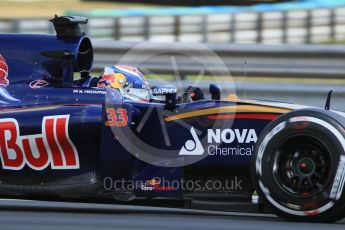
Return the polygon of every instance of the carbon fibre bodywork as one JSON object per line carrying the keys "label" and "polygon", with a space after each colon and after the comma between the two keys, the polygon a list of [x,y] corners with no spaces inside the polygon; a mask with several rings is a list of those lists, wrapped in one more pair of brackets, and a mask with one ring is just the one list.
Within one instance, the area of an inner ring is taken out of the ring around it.
{"label": "carbon fibre bodywork", "polygon": [[[24,160],[24,166],[11,170],[3,168],[0,175],[2,195],[25,194],[56,194],[63,197],[78,197],[127,192],[132,192],[139,197],[181,197],[193,194],[218,194],[241,193],[249,197],[253,191],[250,175],[250,160],[257,137],[267,124],[282,114],[291,110],[282,104],[275,106],[256,101],[225,101],[203,100],[177,105],[175,111],[166,111],[163,103],[145,103],[122,101],[119,95],[110,95],[116,102],[108,102],[109,93],[103,89],[91,89],[74,86],[47,86],[40,88],[31,88],[29,83],[11,84],[5,89],[18,101],[3,105],[0,114],[0,122],[6,119],[14,119],[18,125],[17,142],[22,137],[43,133],[43,120],[48,117],[68,116],[67,133],[78,154],[79,164],[77,168],[54,169],[52,160],[45,168],[37,170]],[[192,136],[189,127],[193,127],[198,130],[198,136],[204,149],[203,156],[191,164],[186,158],[193,158],[193,156],[179,156],[179,151]],[[106,108],[125,108],[129,119],[125,127],[115,127],[118,131],[126,127],[124,134],[114,132],[114,127],[106,125],[107,117]],[[192,181],[200,183],[190,188],[185,188],[180,184],[166,188],[142,185],[153,179],[161,180],[170,185],[175,181]],[[241,183],[240,191],[232,188],[205,188],[207,182],[220,181],[224,184],[236,177]],[[6,127],[2,125],[2,146],[9,140],[6,136]],[[139,156],[148,152],[153,156],[152,162],[145,162],[145,157]],[[116,189],[114,181],[126,181]],[[176,161],[186,161],[186,165],[175,166]],[[64,148],[60,145],[60,154],[66,154]],[[133,145],[128,146],[128,142],[123,142],[120,138],[124,138]],[[48,148],[54,154],[51,144],[47,142]],[[27,156],[24,147],[21,147],[23,156]],[[145,115],[148,116],[143,126],[142,120]],[[38,151],[34,157],[38,157],[42,152]],[[33,152],[35,143],[30,142]],[[142,152],[133,146],[142,147]],[[10,147],[6,148],[10,156]],[[2,150],[2,159],[6,150]],[[162,129],[162,121],[166,129]],[[130,185],[136,183],[136,188]],[[215,137],[210,140],[212,133]],[[165,165],[160,164],[163,159]],[[224,130],[229,132],[223,135]]]}
{"label": "carbon fibre bodywork", "polygon": [[[116,90],[95,88],[90,85],[92,78],[88,74],[91,68],[93,59],[92,45],[88,38],[80,34],[72,36],[0,34],[0,52],[7,61],[9,68],[9,85],[0,89],[0,147],[1,153],[0,194],[9,196],[36,195],[70,197],[74,198],[112,196],[119,200],[129,200],[135,197],[159,197],[182,198],[197,197],[201,195],[227,197],[235,194],[249,198],[254,190],[250,176],[250,161],[258,136],[267,125],[281,115],[301,107],[289,104],[266,102],[251,100],[216,100],[206,99],[184,103],[177,103],[173,109],[167,109],[165,102],[137,102],[125,100]],[[81,80],[73,81],[74,72],[81,72]]]}

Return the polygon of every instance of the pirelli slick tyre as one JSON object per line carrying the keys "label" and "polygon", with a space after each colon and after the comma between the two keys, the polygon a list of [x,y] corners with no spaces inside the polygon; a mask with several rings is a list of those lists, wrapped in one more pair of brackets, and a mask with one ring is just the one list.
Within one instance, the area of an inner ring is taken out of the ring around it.
{"label": "pirelli slick tyre", "polygon": [[318,109],[297,110],[284,115],[270,123],[261,134],[257,143],[252,161],[252,174],[255,187],[260,197],[278,216],[291,221],[332,222],[345,218],[345,195],[344,191],[345,175],[345,119],[342,114]]}

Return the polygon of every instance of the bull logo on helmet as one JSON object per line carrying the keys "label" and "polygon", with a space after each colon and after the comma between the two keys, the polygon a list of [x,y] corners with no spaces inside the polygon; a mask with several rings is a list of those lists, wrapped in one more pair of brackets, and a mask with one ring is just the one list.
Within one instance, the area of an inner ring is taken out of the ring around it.
{"label": "bull logo on helmet", "polygon": [[144,76],[139,70],[138,68],[130,66],[124,65],[117,65],[113,66],[104,68],[104,71],[99,80],[97,84],[97,88],[109,88],[118,89],[123,96],[127,100],[143,101],[145,102],[149,101],[152,96],[152,93],[149,84],[146,80]]}
{"label": "bull logo on helmet", "polygon": [[124,74],[115,72],[113,68],[105,67],[103,74],[100,79],[98,83],[97,82],[97,87],[102,88],[113,88],[118,89],[123,88],[126,82],[126,78]]}

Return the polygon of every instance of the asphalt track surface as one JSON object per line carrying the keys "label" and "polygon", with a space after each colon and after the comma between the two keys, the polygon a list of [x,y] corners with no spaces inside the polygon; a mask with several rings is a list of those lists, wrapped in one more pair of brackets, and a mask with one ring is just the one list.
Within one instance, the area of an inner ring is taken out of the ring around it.
{"label": "asphalt track surface", "polygon": [[22,200],[0,199],[0,229],[81,229],[85,230],[94,229],[160,229],[168,230],[179,229],[227,229],[248,230],[252,229],[259,230],[275,230],[308,229],[319,230],[344,229],[345,225],[345,219],[337,223],[329,224],[297,223],[287,222],[278,218],[273,215],[230,212],[206,211],[171,208],[162,208],[135,206],[131,205],[99,204],[89,203],[57,202]]}

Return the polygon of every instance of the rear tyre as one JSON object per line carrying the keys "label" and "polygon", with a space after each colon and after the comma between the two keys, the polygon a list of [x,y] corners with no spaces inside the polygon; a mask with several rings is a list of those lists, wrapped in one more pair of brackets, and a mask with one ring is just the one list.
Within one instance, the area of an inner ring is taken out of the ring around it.
{"label": "rear tyre", "polygon": [[264,201],[278,216],[291,221],[332,222],[345,218],[345,195],[344,191],[345,175],[345,132],[344,128],[345,120],[343,116],[333,112],[313,109],[314,110],[300,110],[285,114],[268,125],[261,134],[257,143],[254,155],[252,159],[252,176],[255,187],[259,195]]}

